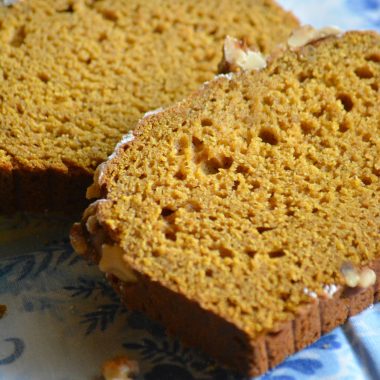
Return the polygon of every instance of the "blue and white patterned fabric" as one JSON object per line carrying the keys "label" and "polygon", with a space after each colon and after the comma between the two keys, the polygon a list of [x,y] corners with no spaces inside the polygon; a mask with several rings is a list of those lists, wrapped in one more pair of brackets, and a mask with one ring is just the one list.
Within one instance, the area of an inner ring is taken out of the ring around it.
{"label": "blue and white patterned fabric", "polygon": [[[124,310],[114,293],[95,267],[89,266],[74,254],[66,237],[70,221],[52,216],[33,217],[21,214],[11,217],[0,217],[0,304],[6,304],[8,311],[0,321],[0,380],[88,380],[99,379],[101,365],[105,360],[118,355],[126,355],[139,360],[142,370],[139,379],[152,380],[212,380],[243,380],[238,376],[219,368],[209,359],[192,350],[186,349],[176,340],[167,338],[163,328],[141,314]],[[263,380],[359,380],[380,380],[380,305],[376,305],[356,317],[351,318],[346,325],[333,331],[308,348],[292,356],[277,368],[258,379]],[[279,0],[283,6],[294,11],[303,22],[317,26],[336,25],[344,29],[380,29],[380,0]]]}

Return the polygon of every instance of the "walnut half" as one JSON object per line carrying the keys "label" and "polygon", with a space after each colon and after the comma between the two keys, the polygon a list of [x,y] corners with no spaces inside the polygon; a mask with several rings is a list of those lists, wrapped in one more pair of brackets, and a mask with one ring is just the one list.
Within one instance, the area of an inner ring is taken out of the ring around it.
{"label": "walnut half", "polygon": [[300,48],[312,42],[318,41],[318,40],[332,36],[339,36],[342,32],[340,29],[334,26],[325,27],[320,29],[316,29],[310,25],[305,25],[293,31],[287,42],[288,46],[292,49]]}
{"label": "walnut half", "polygon": [[218,67],[220,73],[225,73],[242,71],[259,70],[265,68],[267,64],[266,60],[262,53],[258,51],[255,51],[248,47],[245,41],[239,40],[230,36],[227,36],[224,43],[223,50],[223,58],[221,62]]}

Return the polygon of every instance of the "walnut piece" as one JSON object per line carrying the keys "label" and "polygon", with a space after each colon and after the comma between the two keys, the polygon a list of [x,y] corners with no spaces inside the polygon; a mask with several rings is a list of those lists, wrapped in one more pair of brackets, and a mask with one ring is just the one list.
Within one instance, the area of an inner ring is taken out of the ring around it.
{"label": "walnut piece", "polygon": [[371,269],[367,267],[360,270],[356,269],[350,262],[344,262],[341,267],[341,272],[345,280],[346,285],[349,287],[354,288],[356,287],[367,288],[374,285],[376,281],[376,273]]}
{"label": "walnut piece", "polygon": [[325,27],[320,29],[316,29],[309,25],[305,25],[293,31],[287,42],[288,46],[292,49],[296,49],[304,46],[312,42],[331,36],[336,36],[342,33],[340,29],[334,26]]}
{"label": "walnut piece", "polygon": [[72,228],[70,234],[70,241],[72,246],[77,254],[83,255],[88,251],[88,247],[87,242],[82,232],[82,228],[80,223],[75,223]]}
{"label": "walnut piece", "polygon": [[120,356],[109,360],[104,363],[102,369],[102,374],[105,380],[133,380],[138,376],[139,372],[139,366],[137,361],[131,360],[125,356]]}
{"label": "walnut piece", "polygon": [[258,70],[265,68],[267,64],[265,57],[263,56],[261,52],[252,50],[247,46],[246,42],[237,39],[230,36],[227,36],[224,43],[223,52],[223,57],[222,61],[219,65],[219,73],[223,73],[243,71]]}
{"label": "walnut piece", "polygon": [[363,288],[367,288],[375,284],[376,280],[376,274],[372,269],[368,268],[364,268],[360,273],[360,279],[358,285]]}

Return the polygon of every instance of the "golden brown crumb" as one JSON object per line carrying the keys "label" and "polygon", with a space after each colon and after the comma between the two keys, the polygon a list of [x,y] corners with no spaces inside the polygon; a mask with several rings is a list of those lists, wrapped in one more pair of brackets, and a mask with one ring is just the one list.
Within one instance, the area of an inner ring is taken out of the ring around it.
{"label": "golden brown crumb", "polygon": [[[285,39],[298,24],[295,18],[271,1],[265,0],[220,1],[212,0],[194,2],[165,0],[159,1],[93,0],[28,0],[6,7],[0,7],[0,63],[0,91],[3,117],[0,128],[0,183],[15,175],[14,186],[29,187],[22,182],[27,175],[19,170],[24,169],[33,174],[46,173],[46,183],[34,177],[29,180],[36,189],[52,188],[65,182],[60,178],[51,183],[52,175],[57,172],[64,176],[75,174],[88,179],[100,162],[105,160],[123,134],[128,132],[145,112],[171,103],[182,98],[207,80],[212,79],[221,56],[220,48],[226,35],[244,36],[249,42],[268,52],[281,40]],[[8,182],[0,188],[1,202],[21,190],[7,191],[12,186]],[[75,191],[85,190],[82,182]],[[42,194],[36,190],[27,196]]]}

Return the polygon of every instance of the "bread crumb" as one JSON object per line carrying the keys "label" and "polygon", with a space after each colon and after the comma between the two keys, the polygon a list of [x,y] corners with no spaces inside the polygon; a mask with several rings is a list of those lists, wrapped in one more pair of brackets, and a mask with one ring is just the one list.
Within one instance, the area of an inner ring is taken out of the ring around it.
{"label": "bread crumb", "polygon": [[5,314],[7,312],[7,308],[6,305],[4,305],[0,304],[0,318],[2,318]]}
{"label": "bread crumb", "polygon": [[138,376],[139,372],[139,366],[137,361],[131,360],[126,356],[120,356],[106,361],[103,365],[102,370],[102,374],[105,380],[133,380]]}

